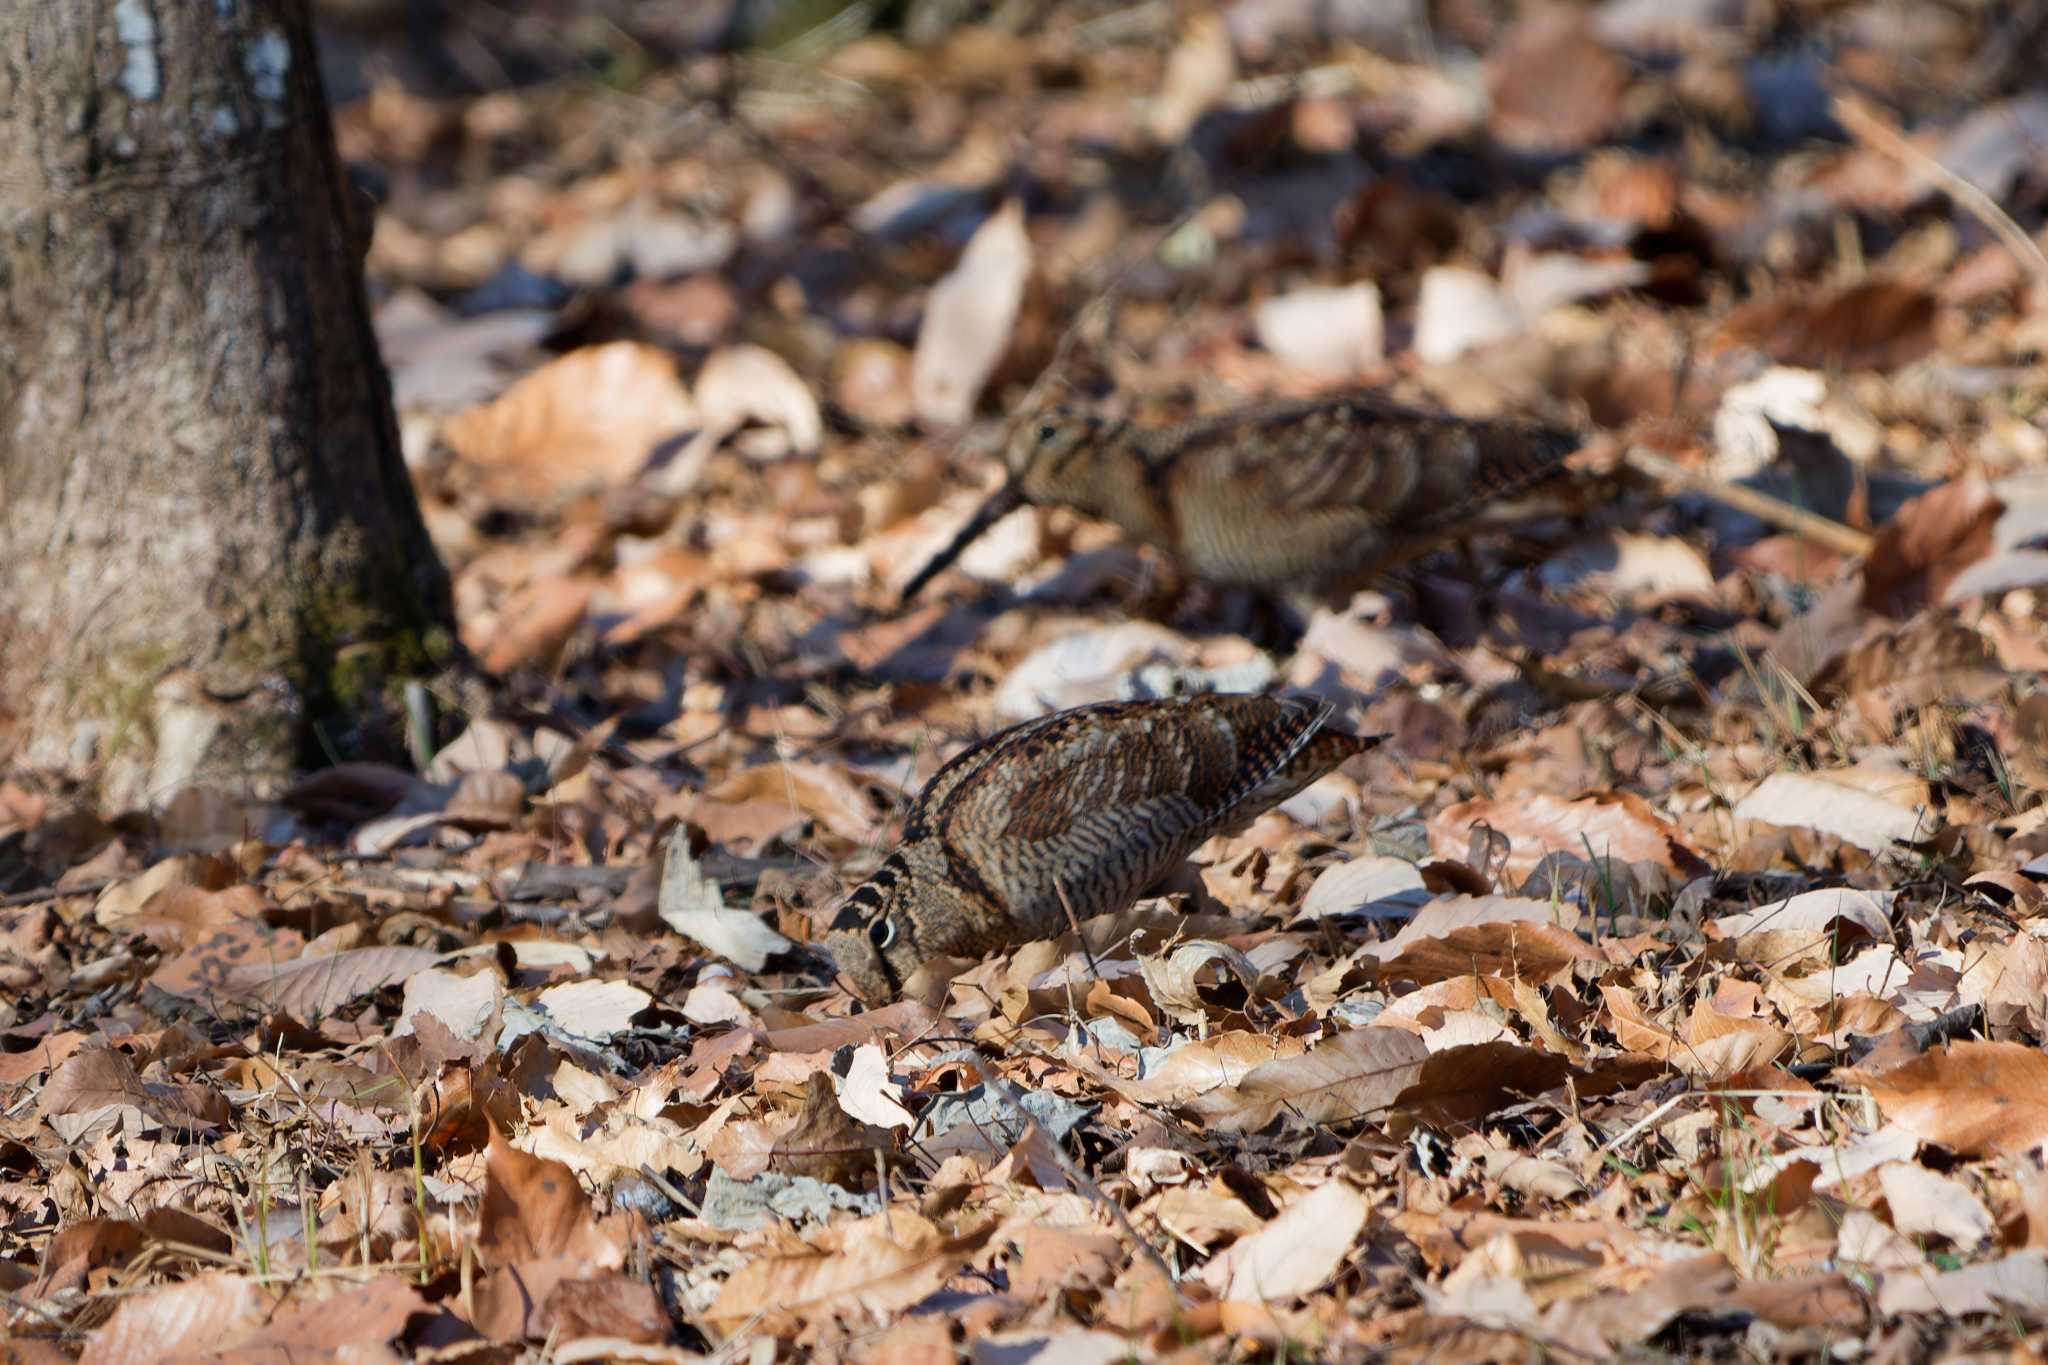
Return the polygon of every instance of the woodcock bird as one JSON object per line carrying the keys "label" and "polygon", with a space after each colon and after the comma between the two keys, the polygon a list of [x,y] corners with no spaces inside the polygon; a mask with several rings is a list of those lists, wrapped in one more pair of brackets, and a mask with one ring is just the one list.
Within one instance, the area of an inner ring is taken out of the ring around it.
{"label": "woodcock bird", "polygon": [[1582,445],[1570,432],[1503,421],[1469,420],[1392,405],[1374,393],[1353,393],[1247,407],[1158,429],[1057,410],[1022,425],[1006,450],[1008,477],[953,540],[909,581],[902,594],[907,601],[999,519],[1021,505],[1063,505],[1113,523],[1132,538],[1168,553],[1196,575],[1218,585],[1343,603],[1387,569],[1513,512],[1509,501],[1564,471],[1564,459]]}
{"label": "woodcock bird", "polygon": [[1213,834],[1232,832],[1376,743],[1380,737],[1353,737],[1327,725],[1327,708],[1312,700],[1256,695],[1209,694],[1183,698],[1094,704],[1046,716],[998,733],[946,763],[912,805],[900,845],[843,904],[825,939],[840,969],[870,1003],[894,997],[917,968],[936,956],[964,956],[1053,935],[1075,920],[1125,909]]}

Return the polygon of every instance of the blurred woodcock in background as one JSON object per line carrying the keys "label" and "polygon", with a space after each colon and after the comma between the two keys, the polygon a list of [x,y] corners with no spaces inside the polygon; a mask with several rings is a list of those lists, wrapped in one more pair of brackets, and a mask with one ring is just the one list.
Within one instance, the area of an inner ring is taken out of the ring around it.
{"label": "blurred woodcock in background", "polygon": [[1352,393],[1248,407],[1156,429],[1056,409],[1021,426],[1007,449],[1008,478],[949,544],[907,583],[902,597],[911,598],[999,519],[1021,505],[1063,505],[1113,523],[1134,539],[1166,552],[1195,575],[1218,585],[1321,600],[1340,606],[1389,567],[1453,543],[1476,528],[1529,513],[1508,504],[1519,495],[1559,474],[1582,440],[1571,432],[1504,421],[1472,420],[1396,406],[1374,393]]}
{"label": "blurred woodcock in background", "polygon": [[893,998],[916,969],[934,957],[971,955],[1059,933],[1070,922],[1125,909],[1212,835],[1235,831],[1380,739],[1356,737],[1328,726],[1328,708],[1312,700],[1258,695],[1208,694],[1184,698],[1096,704],[1053,714],[1000,732],[949,761],[911,807],[899,848],[843,904],[825,940],[840,968],[869,1002]]}

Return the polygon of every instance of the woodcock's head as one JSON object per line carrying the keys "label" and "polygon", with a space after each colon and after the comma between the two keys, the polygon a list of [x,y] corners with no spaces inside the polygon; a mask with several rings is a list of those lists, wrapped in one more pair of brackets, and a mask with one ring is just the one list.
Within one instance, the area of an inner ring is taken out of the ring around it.
{"label": "woodcock's head", "polygon": [[858,995],[870,1005],[896,998],[905,981],[925,960],[916,943],[916,922],[913,910],[914,878],[900,852],[887,858],[870,878],[847,898],[834,919],[824,940],[839,969],[850,979]]}
{"label": "woodcock's head", "polygon": [[1091,452],[1099,451],[1110,424],[1103,419],[1056,407],[1019,427],[1004,454],[1012,487],[1029,503],[1052,503],[1076,501],[1076,493],[1090,479]]}
{"label": "woodcock's head", "polygon": [[1067,504],[1094,515],[1103,512],[1101,491],[1108,473],[1104,457],[1120,424],[1054,407],[1023,424],[1012,437],[1004,454],[1009,476],[1003,486],[985,500],[949,544],[930,559],[901,589],[901,599],[907,602],[1000,519],[1026,503]]}

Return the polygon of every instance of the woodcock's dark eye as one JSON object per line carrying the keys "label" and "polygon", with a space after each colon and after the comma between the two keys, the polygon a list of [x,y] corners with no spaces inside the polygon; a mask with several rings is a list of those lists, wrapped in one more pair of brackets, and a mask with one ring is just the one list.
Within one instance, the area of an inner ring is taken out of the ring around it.
{"label": "woodcock's dark eye", "polygon": [[1059,428],[1055,425],[1048,423],[1040,425],[1037,435],[1040,443],[1050,443],[1058,434]]}
{"label": "woodcock's dark eye", "polygon": [[870,921],[867,931],[871,941],[878,950],[886,950],[893,943],[895,936],[895,927],[892,917],[882,916]]}

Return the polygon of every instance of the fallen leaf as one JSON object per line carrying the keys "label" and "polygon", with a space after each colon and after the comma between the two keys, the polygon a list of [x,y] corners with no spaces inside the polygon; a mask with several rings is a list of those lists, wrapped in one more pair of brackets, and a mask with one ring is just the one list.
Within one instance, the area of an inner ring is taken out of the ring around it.
{"label": "fallen leaf", "polygon": [[490,1265],[508,1265],[564,1259],[593,1270],[618,1268],[624,1261],[623,1248],[598,1225],[588,1198],[572,1170],[560,1162],[534,1157],[509,1146],[494,1130],[487,1149],[484,1190],[478,1216],[476,1247]]}
{"label": "fallen leaf", "polygon": [[1364,1196],[1340,1181],[1330,1181],[1295,1200],[1261,1230],[1237,1242],[1202,1268],[1199,1278],[1226,1300],[1261,1302],[1290,1302],[1309,1294],[1330,1279],[1343,1262],[1366,1225],[1369,1210]]}
{"label": "fallen leaf", "polygon": [[1949,585],[1969,566],[1992,553],[1995,527],[2006,508],[1980,477],[1972,476],[1947,482],[1911,500],[1879,528],[1864,565],[1862,602],[1868,607],[1900,618],[1926,605],[1943,601]]}
{"label": "fallen leaf", "polygon": [[1547,854],[1555,852],[1620,860],[1625,863],[1650,862],[1686,878],[1708,871],[1707,865],[1676,825],[1656,813],[1644,799],[1632,792],[1613,791],[1568,800],[1542,791],[1507,800],[1475,799],[1446,808],[1430,821],[1431,844],[1443,858],[1457,858],[1467,853],[1474,828],[1482,823],[1511,841],[1504,871],[1513,882],[1527,877]]}
{"label": "fallen leaf", "polygon": [[679,828],[668,839],[656,911],[668,927],[750,972],[762,971],[770,955],[790,949],[794,945],[755,914],[726,908],[720,887],[705,874],[690,851],[688,830]]}
{"label": "fallen leaf", "polygon": [[1924,1142],[1942,1145],[1964,1156],[2022,1153],[2048,1140],[2048,1054],[2016,1043],[1971,1040],[1934,1049],[1880,1074],[1848,1073],[1849,1079],[1867,1087],[1883,1115]]}
{"label": "fallen leaf", "polygon": [[279,963],[256,963],[231,969],[220,984],[219,993],[228,1000],[258,1004],[306,1021],[316,1021],[354,999],[401,982],[440,961],[444,955],[430,950],[396,945],[379,945]]}
{"label": "fallen leaf", "polygon": [[1723,321],[1719,334],[1729,342],[1755,345],[1783,364],[1815,370],[1894,369],[1924,357],[1934,346],[1935,299],[1927,291],[1894,281],[1868,280],[1813,297],[1767,299],[1736,310]]}
{"label": "fallen leaf", "polygon": [[838,1104],[848,1115],[862,1122],[884,1128],[912,1126],[917,1120],[903,1105],[902,1087],[890,1079],[886,1058],[878,1045],[870,1042],[856,1048],[838,1096]]}
{"label": "fallen leaf", "polygon": [[1895,1230],[1910,1238],[1931,1236],[1943,1238],[1960,1251],[1972,1251],[1982,1245],[1995,1231],[1994,1219],[1980,1200],[1963,1183],[1913,1162],[1893,1162],[1879,1169],[1878,1176]]}
{"label": "fallen leaf", "polygon": [[1147,128],[1158,143],[1169,147],[1182,141],[1204,113],[1224,98],[1236,76],[1235,50],[1223,16],[1199,10],[1189,17],[1185,32],[1168,56],[1160,89],[1147,113]]}
{"label": "fallen leaf", "polygon": [[919,420],[929,427],[946,428],[962,425],[972,414],[978,396],[1009,345],[1031,267],[1032,255],[1021,202],[1013,198],[975,232],[955,268],[931,290],[913,356],[912,377],[913,404]]}
{"label": "fallen leaf", "polygon": [[1486,62],[1486,84],[1492,103],[1488,129],[1506,148],[1526,152],[1565,152],[1578,150],[1605,137],[1619,122],[1630,78],[1627,66],[1594,36],[1588,13],[1559,6],[1537,10],[1514,24],[1495,45]]}
{"label": "fallen leaf", "polygon": [[1227,1131],[1257,1131],[1283,1113],[1310,1125],[1374,1116],[1388,1108],[1397,1096],[1420,1078],[1429,1051],[1423,1041],[1412,1033],[1388,1027],[1349,1030],[1303,1054],[1257,1065],[1233,1085],[1209,1091],[1185,1100],[1185,1107],[1204,1118],[1211,1127]]}
{"label": "fallen leaf", "polygon": [[560,984],[542,991],[535,1000],[558,1030],[573,1037],[601,1043],[632,1028],[632,1021],[655,1003],[651,994],[624,981],[585,980]]}
{"label": "fallen leaf", "polygon": [[1465,267],[1433,266],[1423,273],[1416,307],[1413,346],[1416,356],[1427,364],[1447,364],[1476,349],[1520,335],[1526,328],[1524,316],[1489,275]]}
{"label": "fallen leaf", "polygon": [[2048,1256],[2032,1250],[2012,1252],[2000,1260],[1939,1273],[1916,1270],[1885,1274],[1877,1290],[1877,1309],[1886,1315],[1929,1314],[1946,1321],[1973,1315],[2039,1312],[2048,1302]]}
{"label": "fallen leaf", "polygon": [[90,1336],[80,1357],[80,1365],[129,1365],[218,1350],[225,1343],[234,1341],[271,1305],[270,1296],[251,1278],[228,1272],[210,1272],[121,1300],[110,1319]]}
{"label": "fallen leaf", "polygon": [[896,1209],[827,1230],[814,1246],[799,1252],[755,1253],[724,1283],[704,1318],[728,1331],[743,1325],[767,1335],[788,1337],[805,1323],[842,1313],[858,1322],[870,1322],[902,1312],[943,1285],[987,1238],[990,1228],[950,1236],[914,1212]]}
{"label": "fallen leaf", "polygon": [[1269,298],[1259,305],[1254,316],[1254,330],[1260,344],[1290,364],[1316,374],[1333,377],[1355,376],[1378,367],[1384,360],[1384,326],[1378,289],[1368,282],[1342,288],[1311,288]]}
{"label": "fallen leaf", "polygon": [[619,341],[573,351],[535,370],[498,398],[454,417],[442,428],[442,435],[459,458],[475,466],[491,496],[523,506],[550,506],[593,488],[623,485],[639,475],[659,447],[700,426],[698,411],[667,353],[639,342]]}
{"label": "fallen leaf", "polygon": [[707,431],[719,433],[719,439],[752,421],[783,431],[791,454],[815,453],[824,432],[816,397],[783,357],[763,347],[749,344],[723,347],[708,358],[697,377],[693,394]]}
{"label": "fallen leaf", "polygon": [[1908,808],[1845,783],[1831,780],[1827,775],[1782,771],[1770,775],[1736,803],[1733,814],[1736,820],[1751,820],[1772,825],[1811,828],[1872,852],[1887,852],[1933,835],[1938,827],[1926,810]]}

